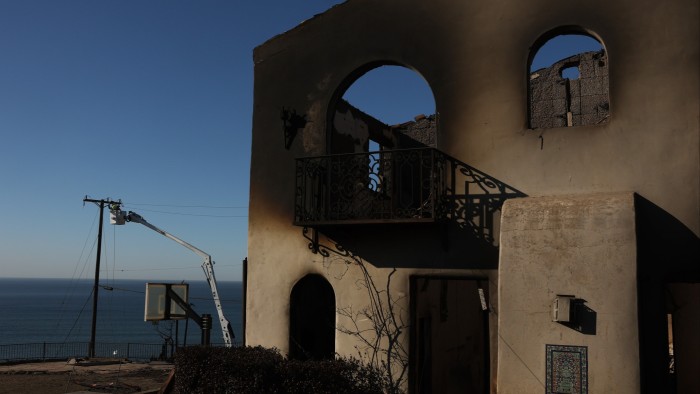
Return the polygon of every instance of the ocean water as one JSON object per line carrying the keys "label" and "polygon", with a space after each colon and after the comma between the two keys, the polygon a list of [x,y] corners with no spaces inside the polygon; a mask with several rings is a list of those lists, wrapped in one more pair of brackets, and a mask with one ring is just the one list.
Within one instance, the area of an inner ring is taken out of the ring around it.
{"label": "ocean water", "polygon": [[[92,280],[0,278],[0,344],[88,342],[90,338],[92,311]],[[156,325],[144,321],[145,280],[111,280],[100,283],[113,289],[100,288],[98,294],[96,343],[132,343],[163,344],[165,336],[175,337],[176,327],[175,321],[161,322]],[[238,342],[242,332],[242,282],[217,282],[224,312],[231,325]],[[209,287],[206,281],[189,281],[190,301],[197,314],[208,313],[212,315],[213,325],[211,336],[211,343],[223,343],[223,338]],[[179,343],[183,344],[187,327],[187,344],[199,344],[201,339],[201,331],[195,322],[182,320],[177,323],[179,334]]]}

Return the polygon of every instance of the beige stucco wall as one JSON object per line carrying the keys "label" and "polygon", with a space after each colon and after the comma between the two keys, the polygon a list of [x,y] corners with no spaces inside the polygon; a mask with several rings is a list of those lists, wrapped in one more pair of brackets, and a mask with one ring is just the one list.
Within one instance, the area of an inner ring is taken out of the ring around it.
{"label": "beige stucco wall", "polygon": [[[630,193],[582,196],[529,198],[510,200],[503,206],[499,274],[499,302],[498,393],[526,393],[543,392],[546,384],[546,345],[586,346],[588,350],[588,392],[638,393],[640,389],[639,354],[639,339],[637,325],[636,247],[634,196]],[[552,321],[552,303],[557,295],[571,295],[587,300],[586,305],[596,312],[595,334],[585,334]]]}
{"label": "beige stucco wall", "polygon": [[[699,118],[698,3],[693,0],[666,2],[622,0],[611,1],[559,2],[540,0],[522,2],[350,0],[255,49],[256,69],[252,193],[257,199],[270,190],[287,190],[293,178],[277,169],[295,157],[325,153],[326,110],[332,97],[351,73],[372,62],[394,61],[419,71],[433,90],[440,115],[439,148],[531,195],[564,194],[634,190],[670,213],[696,233],[700,233],[698,127]],[[609,56],[611,120],[603,125],[545,130],[542,134],[544,144],[541,150],[540,132],[526,131],[527,85],[527,64],[530,46],[545,32],[563,25],[580,25],[600,36]],[[283,149],[278,112],[283,105],[308,115],[309,122],[289,152]],[[257,184],[272,155],[276,158],[268,187]]]}
{"label": "beige stucco wall", "polygon": [[[341,96],[354,71],[374,62],[398,63],[417,70],[432,88],[440,116],[438,148],[531,196],[588,194],[606,192],[637,192],[681,221],[695,234],[700,234],[700,96],[698,24],[700,6],[696,0],[662,2],[647,0],[591,0],[586,2],[537,0],[500,2],[437,0],[350,0],[259,46],[254,52],[255,80],[248,245],[249,249],[246,342],[287,350],[289,297],[293,284],[307,273],[322,273],[334,287],[339,305],[364,305],[367,299],[353,284],[359,276],[351,271],[338,277],[321,256],[311,253],[299,227],[293,226],[295,169],[294,158],[326,154],[327,115],[333,99]],[[580,25],[600,37],[609,55],[611,119],[603,125],[527,131],[527,64],[530,46],[545,32],[564,25]],[[575,288],[599,314],[600,332],[607,328],[611,334],[585,338],[592,365],[607,357],[596,349],[613,339],[622,323],[635,327],[631,297],[621,303],[597,298],[598,282],[592,280]],[[393,281],[396,291],[407,295],[411,273],[490,277],[495,295],[496,270],[401,269]],[[632,238],[590,248],[575,248],[576,239],[570,238],[572,268],[584,269],[575,262],[590,261],[591,252],[605,261],[616,247],[628,249]],[[280,109],[293,108],[309,120],[286,151]],[[628,220],[627,195],[595,201],[612,209],[611,217]],[[394,261],[425,255],[420,242],[389,250]],[[531,328],[505,327],[529,333],[548,326],[564,340],[575,339],[541,315]],[[353,340],[339,336],[335,341],[340,354],[355,354]],[[544,351],[537,346],[527,365],[542,370]],[[592,373],[591,387],[601,387],[610,374]],[[637,363],[625,363],[624,379],[633,380]],[[634,249],[616,263],[626,273]],[[494,338],[491,354],[510,358]],[[455,257],[475,266],[480,264],[467,254]],[[380,283],[389,269],[372,270]],[[550,299],[534,293],[539,309]],[[519,301],[507,292],[499,304]],[[527,378],[527,373],[517,369],[507,372]],[[587,227],[596,224],[583,216],[579,218]],[[623,294],[633,290],[625,278]],[[562,227],[561,232],[571,236],[578,233]],[[621,314],[610,321],[604,313]],[[437,247],[435,256],[447,253]],[[554,253],[543,243],[544,253]],[[494,308],[492,330],[496,328]],[[598,276],[586,271],[590,279]],[[618,338],[628,344],[629,337]]]}

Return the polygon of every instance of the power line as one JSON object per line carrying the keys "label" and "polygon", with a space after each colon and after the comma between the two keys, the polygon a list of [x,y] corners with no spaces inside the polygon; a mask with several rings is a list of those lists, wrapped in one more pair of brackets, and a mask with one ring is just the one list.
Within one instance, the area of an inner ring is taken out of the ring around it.
{"label": "power line", "polygon": [[[120,291],[136,293],[141,294],[145,294],[145,291],[136,290],[117,287],[104,285],[99,286],[108,291]],[[213,301],[213,297],[187,297],[191,300],[196,300]],[[227,299],[222,299],[219,301],[228,302],[238,302],[241,300]]]}
{"label": "power line", "polygon": [[[177,212],[165,211],[146,209],[141,208],[138,210],[143,211],[152,212],[166,214],[184,216],[212,217],[221,218],[247,218],[249,215],[222,215],[200,214],[187,213]],[[125,206],[129,206],[126,203]]]}
{"label": "power line", "polygon": [[143,291],[129,289],[116,287],[107,285],[101,285],[99,286],[108,291],[118,290],[119,291],[131,292],[136,293],[145,294],[145,292]]}
{"label": "power line", "polygon": [[[117,269],[116,271],[122,272],[145,271],[155,271],[168,270],[191,269],[201,269],[201,264],[200,266],[196,266],[174,267],[152,268],[128,269],[129,268],[123,269]],[[240,266],[243,264],[216,264],[217,267],[235,267]]]}
{"label": "power line", "polygon": [[188,205],[166,204],[162,204],[140,203],[129,203],[127,205],[146,206],[166,207],[187,208],[200,208],[223,209],[247,209],[249,206],[222,206],[200,205]]}
{"label": "power line", "polygon": [[94,287],[88,296],[74,321],[63,342],[65,343],[67,341],[78,322],[85,308],[92,297],[94,291]]}

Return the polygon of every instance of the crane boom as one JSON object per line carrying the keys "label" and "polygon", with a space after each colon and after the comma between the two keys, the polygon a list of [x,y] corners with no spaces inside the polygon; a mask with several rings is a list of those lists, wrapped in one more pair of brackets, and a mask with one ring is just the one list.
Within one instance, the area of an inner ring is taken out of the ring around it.
{"label": "crane boom", "polygon": [[113,221],[116,224],[122,224],[126,221],[139,223],[152,230],[174,241],[197,254],[203,258],[202,268],[210,288],[213,297],[222,331],[225,346],[230,348],[235,337],[229,321],[224,315],[218,290],[213,268],[214,263],[210,255],[185,241],[161,229],[146,221],[143,217],[132,211],[125,214],[117,207],[110,210],[114,218]]}

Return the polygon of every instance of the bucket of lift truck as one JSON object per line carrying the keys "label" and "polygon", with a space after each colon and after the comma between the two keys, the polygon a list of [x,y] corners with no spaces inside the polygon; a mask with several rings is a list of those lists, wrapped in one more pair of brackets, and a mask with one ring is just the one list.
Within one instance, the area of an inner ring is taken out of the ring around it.
{"label": "bucket of lift truck", "polygon": [[110,210],[110,224],[115,225],[124,225],[126,221],[126,212],[119,210]]}

